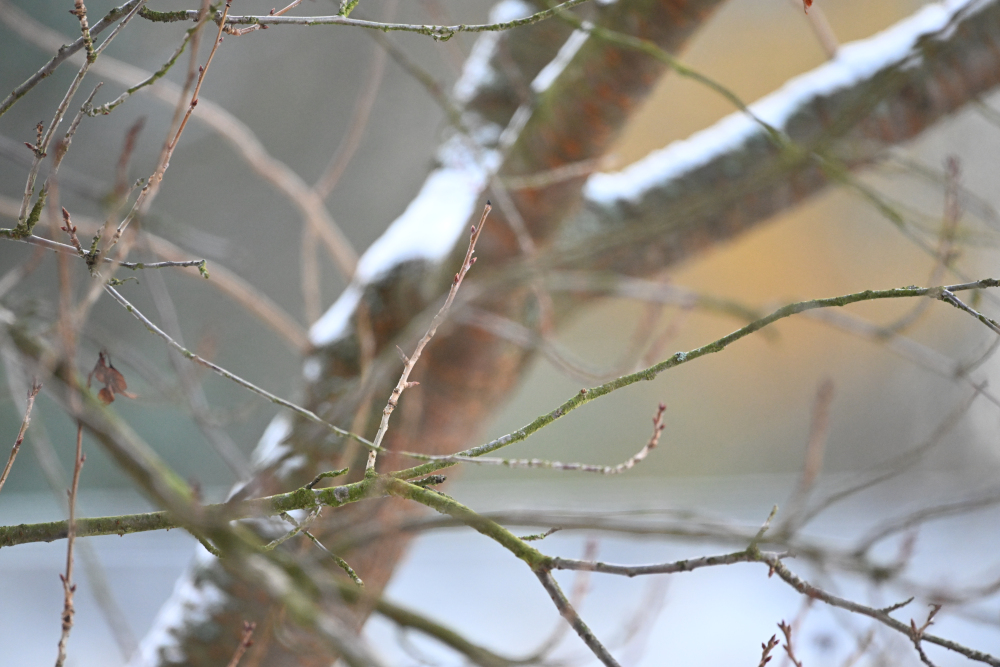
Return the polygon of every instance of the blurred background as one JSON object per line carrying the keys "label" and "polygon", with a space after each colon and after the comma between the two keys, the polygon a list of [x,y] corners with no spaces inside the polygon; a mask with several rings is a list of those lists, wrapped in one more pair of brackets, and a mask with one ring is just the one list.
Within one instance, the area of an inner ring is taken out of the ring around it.
{"label": "blurred background", "polygon": [[[542,471],[468,467],[449,491],[476,509],[552,508],[694,508],[757,524],[790,494],[803,463],[817,386],[828,377],[835,387],[822,484],[834,486],[920,443],[972,393],[971,386],[906,359],[881,343],[807,318],[792,319],[717,354],[589,405],[504,454],[612,464],[630,457],[649,438],[649,422],[660,400],[669,405],[661,447],[624,478],[596,479]],[[669,281],[762,310],[793,300],[928,282],[935,263],[867,202],[843,189],[830,189],[734,242],[684,264]],[[358,99],[369,83],[378,46],[363,30],[329,27],[281,27],[224,41],[201,93],[243,121],[272,155],[313,184],[347,131]],[[196,119],[184,134],[145,227],[186,249],[185,254],[225,266],[285,309],[304,329],[309,323],[300,283],[301,218],[284,197],[253,173],[219,136]],[[612,634],[639,610],[648,622],[627,647],[634,664],[753,662],[777,621],[798,615],[802,602],[793,592],[753,571],[734,570],[664,584],[600,580],[582,610],[598,631]],[[541,591],[507,554],[475,537],[455,533],[419,539],[388,594],[469,631],[473,638],[515,652],[533,647],[558,620]],[[446,119],[422,86],[389,59],[356,156],[326,201],[333,217],[359,252],[370,245],[415,195],[426,174]],[[972,104],[867,172],[863,178],[926,230],[940,227],[944,209],[943,166],[949,155],[959,160],[966,205],[961,223],[958,267],[972,278],[996,276],[996,155],[1000,154],[1000,130]],[[106,297],[98,303],[82,336],[80,357],[88,367],[105,347],[139,398],[115,402],[115,408],[180,474],[202,486],[208,499],[220,499],[236,479],[189,417],[164,345]],[[785,0],[730,0],[697,36],[682,60],[751,102],[827,59],[798,3]],[[124,610],[125,635],[142,636],[195,547],[179,530],[164,534],[92,539],[93,560],[103,564],[112,602],[93,597],[95,571],[85,567],[69,665],[124,664],[104,617],[110,604]],[[814,528],[834,540],[862,533],[867,525],[920,503],[993,489],[1000,463],[999,408],[981,397],[911,476],[843,507]],[[301,356],[292,346],[202,279],[162,270],[186,344],[269,391],[296,400],[301,390]],[[142,91],[108,116],[84,119],[62,169],[60,199],[76,216],[102,219],[127,126],[146,118],[128,175],[134,180],[152,171],[173,107]],[[63,544],[0,550],[0,664],[36,664],[51,659],[58,638]],[[729,103],[698,84],[667,75],[613,150],[619,168],[732,113]],[[10,90],[33,73],[79,29],[64,0],[9,0],[0,24],[0,90]],[[999,575],[995,510],[932,525],[919,541],[913,573],[938,583],[970,573]],[[0,196],[17,202],[22,194],[36,123],[48,119],[76,70],[65,65],[0,119]],[[560,341],[594,366],[613,367],[647,309],[640,303],[606,300],[585,311],[560,333]],[[0,498],[2,524],[57,519],[63,495],[50,492],[38,441],[29,439]],[[913,341],[960,364],[979,360],[994,340],[985,326],[937,302],[905,334]],[[517,393],[485,430],[484,437],[500,436],[559,404],[582,386],[539,357]],[[269,404],[212,375],[202,381],[215,418],[247,457],[276,410]],[[913,0],[817,0],[841,43],[870,36],[927,4]],[[96,445],[87,443],[81,502],[85,515],[123,514],[146,506]],[[170,56],[188,24],[149,25],[138,20],[109,47],[106,56],[154,72]],[[393,34],[392,41],[449,88],[474,39],[462,34],[443,44],[420,35]],[[658,328],[676,327],[661,356],[702,345],[738,327],[739,320],[709,313],[666,309]],[[854,649],[842,618],[817,608],[801,637],[808,664],[843,664]],[[455,24],[485,21],[489,1],[406,0],[393,11],[400,22]],[[55,262],[50,256],[5,301],[7,307],[44,321],[55,317],[57,288]],[[988,651],[1000,651],[1000,612],[995,598],[975,619],[944,618],[938,631]],[[604,540],[600,558],[616,562],[647,562],[707,553],[705,545]],[[47,441],[64,469],[71,469],[73,425],[43,393],[30,428]],[[912,310],[914,302],[880,303],[850,310],[876,324],[891,323]],[[0,446],[17,432],[22,408],[6,392],[0,404]],[[121,288],[139,309],[157,319],[147,275]],[[369,630],[398,664],[414,664],[387,628],[375,622]],[[322,303],[331,304],[345,284],[321,253]],[[0,274],[32,256],[31,246],[0,242]],[[555,536],[543,544],[552,551],[579,558],[584,538]],[[106,103],[125,88],[102,75],[91,75],[80,91],[106,80],[95,102]],[[384,0],[364,0],[355,16],[378,18],[393,10]],[[427,588],[434,571],[460,572],[451,589]],[[267,13],[273,4],[236,0],[234,13]],[[916,659],[906,641],[884,652],[906,665]],[[335,14],[335,2],[304,2],[307,14]],[[48,46],[32,21],[63,36]],[[102,16],[114,2],[88,2],[90,16]],[[971,376],[978,383],[996,374],[989,361]],[[166,76],[181,83],[187,56]],[[172,0],[153,5],[160,10],[194,7]],[[844,593],[868,594],[862,584],[845,583]],[[563,652],[580,655],[572,637]],[[960,663],[935,653],[939,665]]]}

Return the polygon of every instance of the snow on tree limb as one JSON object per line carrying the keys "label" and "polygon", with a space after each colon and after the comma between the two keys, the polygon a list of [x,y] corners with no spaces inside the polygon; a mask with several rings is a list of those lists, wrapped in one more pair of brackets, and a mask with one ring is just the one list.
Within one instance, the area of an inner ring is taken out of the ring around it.
{"label": "snow on tree limb", "polygon": [[[592,175],[585,186],[587,212],[566,232],[565,237],[588,236],[581,246],[599,247],[606,266],[640,273],[690,256],[699,249],[738,234],[812,194],[836,179],[829,166],[854,168],[871,163],[888,147],[911,139],[948,114],[1000,84],[1000,4],[994,0],[955,0],[929,5],[878,35],[842,46],[836,58],[786,83],[783,87],[749,107],[756,117],[786,134],[803,151],[793,158],[774,144],[760,124],[741,111],[731,114],[711,127],[657,151],[617,173]],[[644,246],[650,264],[636,267],[627,245],[656,236],[657,253]],[[595,253],[585,249],[578,257],[594,258]]]}

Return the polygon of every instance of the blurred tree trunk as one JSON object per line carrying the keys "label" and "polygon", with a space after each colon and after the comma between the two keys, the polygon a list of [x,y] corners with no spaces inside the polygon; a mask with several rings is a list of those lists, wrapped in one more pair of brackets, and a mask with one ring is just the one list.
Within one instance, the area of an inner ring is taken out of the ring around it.
{"label": "blurred tree trunk", "polygon": [[[484,71],[459,89],[465,123],[484,151],[502,150],[500,171],[480,197],[471,224],[488,196],[495,202],[467,293],[476,292],[475,306],[537,330],[563,318],[584,299],[549,301],[532,280],[537,265],[609,270],[631,275],[650,275],[749,228],[844,177],[844,171],[868,164],[887,146],[906,140],[1000,82],[1000,2],[973,3],[937,35],[919,40],[903,61],[893,61],[847,86],[799,99],[778,129],[790,137],[799,150],[779,146],[758,126],[704,161],[627,196],[598,196],[586,188],[587,169],[531,187],[500,187],[522,177],[580,165],[603,155],[667,66],[645,52],[579,34],[558,19],[482,38],[492,44]],[[395,346],[409,350],[448,287],[467,241],[463,235],[447,261],[404,260],[355,288],[362,293],[355,306],[344,312],[344,333],[317,346],[306,362],[315,369],[306,385],[307,406],[331,422],[372,435],[400,368]],[[421,383],[401,400],[385,443],[389,449],[444,454],[467,448],[519,379],[533,352],[473,326],[449,324],[434,339],[412,376]],[[326,666],[335,658],[324,646],[282,625],[282,616],[251,583],[236,580],[214,561],[202,559],[186,575],[189,585],[171,601],[171,621],[146,643],[146,654],[159,652],[159,664],[224,665],[238,642],[244,621],[257,621],[256,647],[244,664]],[[288,446],[265,461],[242,493],[255,495],[293,489],[311,480],[316,473],[350,464],[353,479],[362,475],[366,454],[310,423],[291,419],[286,429],[277,424],[265,444]],[[646,39],[675,54],[720,4],[718,0],[620,0],[616,4],[587,6],[586,16],[601,26]],[[312,532],[331,543],[346,526],[386,525],[386,538],[344,555],[364,580],[369,594],[383,590],[408,540],[388,528],[418,508],[393,501],[370,501],[327,512]],[[569,55],[567,43],[578,50],[549,86],[539,86],[535,77],[555,58]],[[306,543],[299,554],[338,576],[336,568]],[[408,465],[390,456],[379,458],[379,469]],[[518,117],[527,119],[510,142]],[[327,600],[329,609],[341,609],[340,600]]]}

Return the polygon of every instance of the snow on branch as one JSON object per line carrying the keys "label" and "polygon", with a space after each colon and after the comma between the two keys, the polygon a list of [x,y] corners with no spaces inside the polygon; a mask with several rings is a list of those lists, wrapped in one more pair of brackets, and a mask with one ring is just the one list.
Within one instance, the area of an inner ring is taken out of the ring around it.
{"label": "snow on branch", "polygon": [[[666,223],[664,210],[684,210],[688,228],[706,225],[705,218],[729,218],[730,223],[713,238],[730,236],[816,191],[830,180],[827,173],[789,173],[806,165],[817,171],[816,163],[806,164],[820,145],[825,158],[832,157],[848,168],[870,163],[884,147],[914,137],[934,122],[1000,83],[1000,3],[996,0],[951,0],[931,5],[873,37],[842,46],[835,59],[789,81],[782,88],[749,106],[755,117],[787,135],[796,145],[805,149],[801,159],[782,170],[777,163],[784,156],[758,121],[738,111],[711,127],[657,151],[617,173],[594,174],[584,188],[589,212],[601,220],[598,233],[625,225],[656,225]],[[752,201],[748,212],[742,202],[714,202],[715,210],[704,211],[698,223],[687,205],[723,184]],[[685,255],[691,248],[676,248]]]}
{"label": "snow on branch", "polygon": [[405,210],[361,257],[353,281],[338,299],[310,329],[310,341],[318,347],[329,344],[348,334],[350,321],[360,300],[363,287],[379,279],[404,262],[423,261],[434,264],[444,260],[460,237],[486,186],[489,178],[488,165],[483,165],[481,159],[456,140],[445,144],[439,153],[440,166],[427,177],[420,191]]}

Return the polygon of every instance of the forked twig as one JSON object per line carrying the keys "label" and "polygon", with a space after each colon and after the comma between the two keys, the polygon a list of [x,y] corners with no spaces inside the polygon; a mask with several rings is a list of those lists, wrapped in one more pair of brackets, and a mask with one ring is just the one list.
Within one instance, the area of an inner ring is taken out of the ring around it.
{"label": "forked twig", "polygon": [[[523,661],[529,664],[542,663],[547,656],[559,645],[569,627],[566,623],[559,622],[550,635]],[[581,568],[577,570],[567,603],[574,608],[580,607],[590,590],[590,575],[593,570],[586,568]],[[598,546],[598,540],[589,537],[584,546],[583,562],[594,562],[597,556]]]}
{"label": "forked twig", "polygon": [[765,643],[761,643],[762,653],[758,667],[764,667],[772,660],[773,656],[770,655],[773,650],[780,643],[776,635],[772,635],[770,639]]}
{"label": "forked twig", "polygon": [[[762,554],[760,560],[770,566],[771,572],[778,575],[783,581],[802,594],[830,605],[871,618],[912,639],[914,631],[912,625],[904,623],[894,618],[884,611],[856,603],[834,595],[811,584],[798,577],[785,566],[780,558]],[[990,654],[967,647],[956,642],[921,631],[920,640],[932,643],[962,655],[972,660],[985,663],[996,667],[1000,667],[1000,659]]]}
{"label": "forked twig", "polygon": [[782,647],[786,654],[789,661],[796,667],[803,667],[802,662],[796,656],[794,651],[792,638],[793,632],[793,627],[784,621],[780,621],[778,626],[785,639],[785,643]]}
{"label": "forked twig", "polygon": [[[85,46],[85,39],[82,35],[74,41],[59,48],[57,54],[50,59],[43,67],[11,92],[0,104],[0,116],[42,80],[52,74],[59,65]],[[131,0],[118,7],[113,9],[103,18],[88,30],[91,38],[101,32],[118,19],[132,11],[139,5],[144,4],[146,0]],[[0,9],[4,13],[8,12],[10,8],[6,3],[0,0]]]}
{"label": "forked twig", "polygon": [[455,275],[451,287],[443,305],[433,319],[427,331],[417,344],[412,354],[408,357],[404,357],[404,369],[396,386],[393,390],[384,410],[379,428],[373,441],[374,447],[370,449],[369,456],[366,465],[366,471],[373,470],[376,462],[376,454],[387,431],[389,420],[403,391],[417,383],[407,381],[409,376],[426,346],[430,341],[445,318],[466,275],[476,260],[474,256],[475,246],[482,232],[486,219],[492,208],[491,202],[487,201],[478,225],[472,227],[468,249],[460,269]]}

